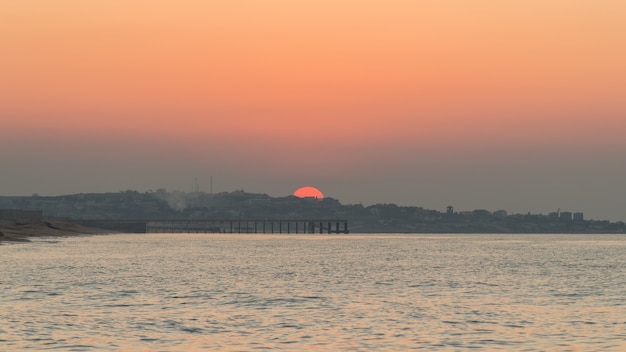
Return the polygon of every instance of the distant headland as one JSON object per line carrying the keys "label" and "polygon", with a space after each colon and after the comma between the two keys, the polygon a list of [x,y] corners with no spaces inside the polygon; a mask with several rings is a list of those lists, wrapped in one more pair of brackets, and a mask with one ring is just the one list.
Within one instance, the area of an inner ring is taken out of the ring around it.
{"label": "distant headland", "polygon": [[321,199],[296,197],[292,195],[283,197],[272,197],[266,194],[250,193],[240,190],[230,192],[214,193],[167,191],[162,189],[152,192],[123,191],[114,193],[86,193],[57,196],[0,196],[0,221],[5,222],[0,232],[18,231],[8,229],[6,221],[20,220],[14,211],[21,211],[22,218],[34,217],[27,221],[63,221],[67,224],[87,226],[84,230],[94,232],[93,228],[119,232],[145,232],[147,220],[186,219],[192,220],[231,219],[342,219],[348,220],[351,233],[626,233],[626,225],[622,222],[613,222],[602,220],[587,220],[582,213],[565,211],[546,214],[509,214],[503,210],[494,211],[480,210],[457,212],[451,205],[442,211],[413,206],[400,206],[393,204],[378,204],[367,206],[359,204],[341,204],[338,200],[328,197]]}
{"label": "distant headland", "polygon": [[87,227],[66,220],[52,219],[45,219],[0,219],[0,242],[28,242],[31,237],[62,237],[110,233],[113,231]]}

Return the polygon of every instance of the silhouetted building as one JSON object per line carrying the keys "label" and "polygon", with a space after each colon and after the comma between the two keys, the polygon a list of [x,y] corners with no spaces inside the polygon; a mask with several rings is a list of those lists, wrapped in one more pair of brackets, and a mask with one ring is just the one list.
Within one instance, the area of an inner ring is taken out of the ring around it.
{"label": "silhouetted building", "polygon": [[454,213],[454,209],[453,206],[448,206],[447,209],[447,214],[451,215],[452,214]]}
{"label": "silhouetted building", "polygon": [[559,218],[562,221],[571,221],[572,219],[572,213],[570,212],[561,212]]}
{"label": "silhouetted building", "polygon": [[573,214],[573,219],[576,221],[582,221],[584,220],[583,213],[581,212],[577,212]]}

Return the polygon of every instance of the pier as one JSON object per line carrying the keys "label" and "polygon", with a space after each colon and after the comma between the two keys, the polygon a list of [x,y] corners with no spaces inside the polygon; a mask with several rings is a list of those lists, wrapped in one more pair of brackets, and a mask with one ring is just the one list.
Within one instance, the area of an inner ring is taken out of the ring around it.
{"label": "pier", "polygon": [[286,220],[266,219],[238,219],[234,220],[228,219],[226,220],[150,220],[146,222],[146,233],[267,233],[290,234],[345,234],[349,233],[347,220],[341,219],[316,219],[298,220],[290,219]]}

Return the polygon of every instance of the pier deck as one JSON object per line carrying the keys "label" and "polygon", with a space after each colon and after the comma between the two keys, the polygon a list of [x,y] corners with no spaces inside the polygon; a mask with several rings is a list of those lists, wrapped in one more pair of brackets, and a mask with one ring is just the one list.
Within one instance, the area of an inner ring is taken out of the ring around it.
{"label": "pier deck", "polygon": [[223,220],[151,220],[146,222],[146,233],[264,233],[307,234],[322,233],[332,234],[349,233],[347,220],[341,219],[308,219],[304,220],[284,219],[279,220],[273,219],[249,219]]}

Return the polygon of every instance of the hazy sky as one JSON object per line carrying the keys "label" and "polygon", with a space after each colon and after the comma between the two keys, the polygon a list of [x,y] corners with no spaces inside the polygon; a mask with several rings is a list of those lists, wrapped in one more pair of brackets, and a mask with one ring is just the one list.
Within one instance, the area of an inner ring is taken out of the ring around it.
{"label": "hazy sky", "polygon": [[107,0],[0,0],[0,195],[54,195],[84,192],[168,189],[190,191],[197,176],[201,190],[208,191],[210,175],[214,177],[214,191],[246,190],[283,197],[303,185],[312,185],[344,203],[395,203],[442,210],[449,204],[460,210],[482,209],[540,213],[560,210],[583,211],[588,218],[626,221],[626,0],[475,0],[459,1],[381,0],[222,0]]}

